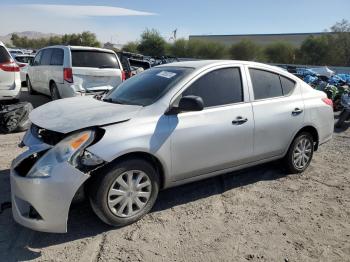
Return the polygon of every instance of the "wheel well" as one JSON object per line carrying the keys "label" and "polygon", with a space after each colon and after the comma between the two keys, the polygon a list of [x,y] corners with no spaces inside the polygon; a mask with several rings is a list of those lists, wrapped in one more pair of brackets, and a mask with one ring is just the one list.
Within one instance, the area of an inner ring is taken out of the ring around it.
{"label": "wheel well", "polygon": [[49,88],[51,88],[51,85],[56,82],[53,81],[55,80],[50,80],[49,83]]}
{"label": "wheel well", "polygon": [[319,138],[318,133],[315,127],[311,126],[306,126],[304,127],[300,130],[299,131],[296,135],[295,137],[297,137],[299,134],[303,132],[307,132],[311,134],[313,138],[315,144],[314,147],[314,151],[317,151],[319,143]]}
{"label": "wheel well", "polygon": [[161,190],[164,186],[165,182],[164,171],[164,169],[161,163],[158,158],[157,159],[154,155],[144,152],[132,152],[121,156],[114,160],[113,163],[123,161],[127,159],[134,158],[142,159],[150,163],[156,170],[159,175],[160,181],[160,186]]}

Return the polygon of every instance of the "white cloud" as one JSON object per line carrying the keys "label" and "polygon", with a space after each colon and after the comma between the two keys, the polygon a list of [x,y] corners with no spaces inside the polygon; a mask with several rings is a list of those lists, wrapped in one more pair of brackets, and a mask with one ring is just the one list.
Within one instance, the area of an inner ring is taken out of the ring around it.
{"label": "white cloud", "polygon": [[106,6],[100,6],[78,5],[57,5],[35,4],[27,4],[23,5],[19,5],[17,6],[32,10],[46,12],[46,14],[52,14],[58,16],[81,17],[106,16],[151,16],[157,14],[152,13],[123,8],[118,7]]}

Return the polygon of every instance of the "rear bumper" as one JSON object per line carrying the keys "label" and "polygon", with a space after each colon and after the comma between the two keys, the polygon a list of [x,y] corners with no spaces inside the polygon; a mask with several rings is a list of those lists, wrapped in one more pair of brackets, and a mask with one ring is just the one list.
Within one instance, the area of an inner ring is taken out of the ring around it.
{"label": "rear bumper", "polygon": [[12,210],[15,221],[24,226],[34,230],[46,232],[59,233],[63,233],[67,232],[67,224],[70,205],[76,193],[81,186],[89,177],[89,175],[82,173],[67,162],[63,162],[58,164],[53,167],[48,177],[40,178],[34,178],[26,177],[26,174],[19,174],[16,168],[24,161],[43,150],[47,150],[48,146],[44,144],[38,144],[36,139],[28,131],[25,137],[25,142],[32,142],[30,149],[18,156],[12,163],[10,175],[11,187],[11,192]]}
{"label": "rear bumper", "polygon": [[21,87],[21,83],[20,79],[19,79],[15,81],[13,87],[9,89],[2,89],[0,86],[0,100],[8,100],[15,99],[19,98],[20,94]]}
{"label": "rear bumper", "polygon": [[105,85],[107,86],[101,86],[93,88],[85,89],[80,85],[76,84],[64,83],[62,84],[56,84],[59,90],[61,97],[64,98],[79,96],[92,95],[98,94],[103,92],[107,90],[111,90],[114,86]]}

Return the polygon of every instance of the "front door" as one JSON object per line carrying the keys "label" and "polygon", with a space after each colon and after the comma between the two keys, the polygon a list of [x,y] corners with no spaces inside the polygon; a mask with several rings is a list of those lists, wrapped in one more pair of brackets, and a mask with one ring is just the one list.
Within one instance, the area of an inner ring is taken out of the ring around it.
{"label": "front door", "polygon": [[205,107],[203,111],[195,112],[184,112],[170,117],[170,122],[171,126],[176,126],[171,136],[172,168],[173,180],[176,181],[221,170],[249,162],[252,156],[253,150],[253,137],[254,123],[252,109],[247,97],[244,96],[245,87],[242,83],[241,67],[230,67],[210,70],[193,82],[180,96],[193,95],[201,97]]}

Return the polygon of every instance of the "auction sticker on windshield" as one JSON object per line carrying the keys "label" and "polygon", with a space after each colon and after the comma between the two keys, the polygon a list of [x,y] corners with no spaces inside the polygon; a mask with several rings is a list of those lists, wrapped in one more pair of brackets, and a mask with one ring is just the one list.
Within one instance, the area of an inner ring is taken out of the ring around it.
{"label": "auction sticker on windshield", "polygon": [[159,76],[170,79],[171,78],[175,76],[176,74],[176,73],[165,71],[162,71],[156,75]]}

